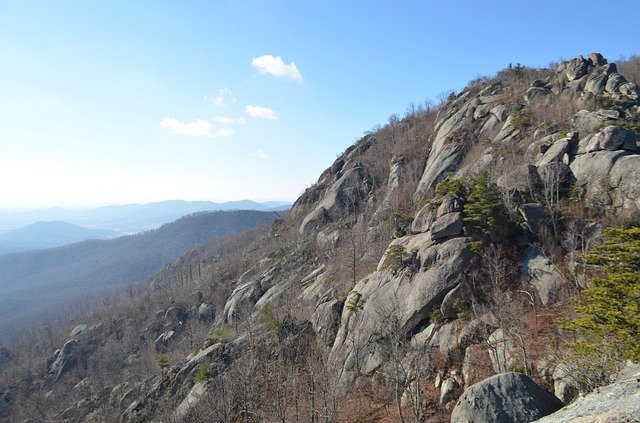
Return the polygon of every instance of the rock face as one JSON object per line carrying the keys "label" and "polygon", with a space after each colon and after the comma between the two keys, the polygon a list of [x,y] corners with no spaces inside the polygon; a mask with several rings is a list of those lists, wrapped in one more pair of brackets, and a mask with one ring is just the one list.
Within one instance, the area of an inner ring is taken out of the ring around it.
{"label": "rock face", "polygon": [[419,263],[415,272],[410,268],[400,269],[395,275],[382,267],[384,256],[379,266],[379,270],[356,284],[346,302],[342,314],[340,326],[329,359],[334,363],[340,363],[343,383],[349,381],[358,368],[366,373],[372,372],[382,364],[381,346],[371,340],[380,339],[380,322],[390,318],[397,319],[397,331],[404,336],[410,336],[428,327],[430,312],[439,306],[445,295],[460,283],[463,273],[471,257],[467,239],[462,237],[449,239],[443,242],[433,242],[428,232],[423,234],[401,238],[396,242],[409,251],[416,249],[415,261]]}
{"label": "rock face", "polygon": [[79,325],[73,329],[63,347],[55,352],[47,361],[48,373],[48,377],[56,382],[66,373],[79,365],[85,365],[87,359],[93,350],[94,346],[88,335],[89,327],[86,325]]}
{"label": "rock face", "polygon": [[543,423],[595,422],[599,423],[614,422],[640,422],[640,365],[635,365],[628,369],[618,382],[599,389],[583,397],[579,397],[576,401],[564,408],[537,421]]}
{"label": "rock face", "polygon": [[519,373],[504,373],[489,378],[466,389],[456,404],[452,412],[451,423],[481,423],[494,422],[498,423],[525,422],[530,422],[553,413],[562,407],[563,403],[556,397],[541,388],[527,376]]}
{"label": "rock face", "polygon": [[316,207],[304,219],[299,229],[300,233],[304,233],[320,225],[334,220],[354,212],[360,208],[369,194],[371,182],[368,172],[364,166],[358,164],[352,168],[343,173],[339,172],[336,180],[326,191],[322,199]]}

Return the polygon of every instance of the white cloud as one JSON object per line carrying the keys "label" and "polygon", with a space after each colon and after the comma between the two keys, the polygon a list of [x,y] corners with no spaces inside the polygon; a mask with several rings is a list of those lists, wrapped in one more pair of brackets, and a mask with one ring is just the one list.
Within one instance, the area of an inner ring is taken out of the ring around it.
{"label": "white cloud", "polygon": [[214,104],[220,107],[224,106],[228,103],[236,103],[237,100],[232,91],[232,90],[226,87],[224,87],[219,90],[218,95],[212,99]]}
{"label": "white cloud", "polygon": [[257,106],[249,105],[244,108],[247,114],[252,117],[260,118],[270,120],[274,120],[278,119],[277,113],[271,109],[263,106]]}
{"label": "white cloud", "polygon": [[216,116],[212,119],[217,123],[224,124],[235,124],[236,122],[233,118],[222,116]]}
{"label": "white cloud", "polygon": [[258,158],[265,160],[267,160],[269,157],[263,149],[257,149],[255,153]]}
{"label": "white cloud", "polygon": [[235,130],[231,129],[219,129],[214,127],[212,123],[206,120],[200,119],[190,122],[185,123],[172,118],[165,118],[160,123],[161,127],[168,129],[173,133],[191,136],[222,137],[229,137],[235,135]]}
{"label": "white cloud", "polygon": [[252,59],[251,65],[257,69],[262,73],[266,73],[278,77],[286,77],[298,82],[303,82],[303,78],[300,72],[294,62],[286,64],[280,56],[275,57],[271,55],[263,55]]}
{"label": "white cloud", "polygon": [[236,118],[238,119],[225,116],[216,116],[213,118],[214,122],[221,124],[228,125],[238,124],[243,125],[247,124],[248,122],[244,117]]}

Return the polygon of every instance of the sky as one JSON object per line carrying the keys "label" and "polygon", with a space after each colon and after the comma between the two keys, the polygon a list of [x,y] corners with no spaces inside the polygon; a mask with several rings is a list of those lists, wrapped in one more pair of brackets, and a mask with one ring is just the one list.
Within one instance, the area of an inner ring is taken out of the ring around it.
{"label": "sky", "polygon": [[50,207],[84,208],[109,204],[143,203],[173,199],[223,201],[244,199],[294,201],[347,148],[377,124],[384,124],[392,114],[403,114],[410,103],[432,99],[449,90],[460,91],[474,76],[494,74],[512,62],[537,67],[597,50],[613,61],[640,52],[636,25],[625,17],[640,16],[640,4],[637,0],[602,2],[546,1],[527,2],[505,1],[287,1],[241,0],[65,1],[0,0],[0,210],[23,210]]}

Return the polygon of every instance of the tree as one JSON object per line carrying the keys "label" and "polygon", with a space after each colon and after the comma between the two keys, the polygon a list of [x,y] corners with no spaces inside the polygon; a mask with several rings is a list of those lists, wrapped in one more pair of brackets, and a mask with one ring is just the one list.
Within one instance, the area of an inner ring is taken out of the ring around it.
{"label": "tree", "polygon": [[631,228],[608,228],[605,232],[605,243],[593,248],[585,257],[589,263],[602,266],[603,276],[591,279],[590,286],[582,291],[582,300],[575,303],[574,310],[579,314],[575,319],[562,321],[561,327],[574,337],[569,346],[584,365],[583,372],[588,380],[579,381],[583,388],[592,388],[600,383],[606,383],[610,374],[615,373],[624,360],[640,361],[640,227]]}
{"label": "tree", "polygon": [[467,197],[467,201],[464,207],[464,221],[469,227],[474,232],[481,236],[486,237],[497,235],[504,226],[498,223],[507,221],[507,215],[502,202],[500,192],[496,185],[489,180],[489,176],[487,170],[479,173],[473,181],[473,184]]}

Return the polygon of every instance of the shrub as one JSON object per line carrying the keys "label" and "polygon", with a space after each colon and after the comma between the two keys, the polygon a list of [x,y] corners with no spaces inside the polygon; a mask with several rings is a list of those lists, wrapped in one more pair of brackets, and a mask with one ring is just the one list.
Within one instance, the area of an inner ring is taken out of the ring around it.
{"label": "shrub", "polygon": [[351,291],[347,299],[345,307],[350,311],[356,311],[358,306],[359,301],[362,295],[359,292],[355,291]]}
{"label": "shrub", "polygon": [[402,266],[403,262],[403,256],[406,252],[406,248],[402,245],[394,244],[389,246],[385,254],[385,258],[382,265],[382,270],[391,269],[394,273],[398,271]]}
{"label": "shrub", "polygon": [[197,370],[195,374],[195,382],[197,383],[201,382],[205,382],[211,379],[212,377],[209,367],[210,366],[205,363],[200,363]]}
{"label": "shrub", "polygon": [[165,354],[161,354],[156,358],[156,363],[158,368],[161,373],[168,367],[168,359],[166,355]]}
{"label": "shrub", "polygon": [[436,185],[436,195],[440,197],[445,195],[449,195],[455,197],[463,197],[466,192],[465,179],[452,179],[448,177],[440,182]]}

